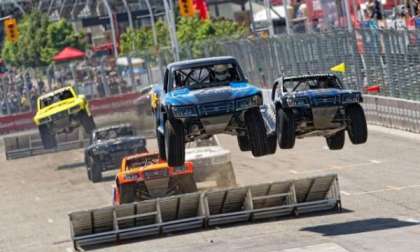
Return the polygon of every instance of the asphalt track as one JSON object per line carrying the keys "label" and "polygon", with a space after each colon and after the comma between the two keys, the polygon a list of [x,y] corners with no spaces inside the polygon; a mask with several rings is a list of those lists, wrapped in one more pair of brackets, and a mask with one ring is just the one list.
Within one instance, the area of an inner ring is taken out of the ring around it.
{"label": "asphalt track", "polygon": [[[220,136],[221,144],[232,151],[232,158],[238,182],[242,185],[329,173],[339,173],[344,213],[335,212],[249,224],[232,226],[141,241],[100,248],[98,251],[223,251],[257,251],[310,252],[403,251],[420,251],[420,155],[419,150],[420,136],[408,133],[371,126],[367,145],[352,146],[347,139],[347,143],[342,151],[328,151],[323,138],[311,138],[297,141],[296,147],[292,150],[280,150],[274,155],[256,159],[249,153],[240,152],[235,138],[227,136]],[[67,213],[77,210],[111,205],[112,174],[108,177],[108,181],[96,184],[90,183],[86,177],[82,149],[9,161],[2,156],[0,160],[0,251],[72,251]],[[154,141],[149,141],[152,149],[156,147]]]}

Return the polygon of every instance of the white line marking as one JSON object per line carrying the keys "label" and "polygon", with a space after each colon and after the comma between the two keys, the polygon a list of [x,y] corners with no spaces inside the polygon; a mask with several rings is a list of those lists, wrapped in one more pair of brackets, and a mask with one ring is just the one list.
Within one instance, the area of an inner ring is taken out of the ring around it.
{"label": "white line marking", "polygon": [[370,160],[370,162],[374,164],[378,164],[383,163],[381,161],[377,160]]}
{"label": "white line marking", "polygon": [[67,249],[66,247],[66,252],[73,252],[73,249],[68,247]]}
{"label": "white line marking", "polygon": [[345,191],[341,190],[341,192],[343,195],[350,196],[351,194]]}
{"label": "white line marking", "polygon": [[48,223],[53,223],[54,221],[53,220],[49,218],[48,221]]}
{"label": "white line marking", "polygon": [[299,172],[295,170],[289,170],[289,172],[294,174],[298,174]]}
{"label": "white line marking", "polygon": [[386,188],[393,190],[396,190],[397,191],[401,190],[401,187],[390,186],[386,186]]}

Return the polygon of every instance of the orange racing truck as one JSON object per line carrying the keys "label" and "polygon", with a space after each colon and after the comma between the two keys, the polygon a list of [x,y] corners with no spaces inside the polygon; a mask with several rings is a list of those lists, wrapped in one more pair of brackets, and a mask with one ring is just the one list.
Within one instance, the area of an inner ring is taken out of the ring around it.
{"label": "orange racing truck", "polygon": [[197,187],[193,177],[193,164],[190,162],[185,162],[183,166],[169,167],[167,162],[159,159],[159,153],[140,153],[134,155],[128,156],[122,159],[113,190],[113,204],[117,205],[150,199],[178,194],[189,193],[197,191]]}

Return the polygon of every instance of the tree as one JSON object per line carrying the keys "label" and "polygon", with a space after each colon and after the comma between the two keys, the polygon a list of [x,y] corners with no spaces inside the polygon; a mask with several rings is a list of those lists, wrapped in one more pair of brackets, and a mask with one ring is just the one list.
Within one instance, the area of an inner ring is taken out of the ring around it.
{"label": "tree", "polygon": [[[203,53],[203,46],[207,41],[217,39],[237,39],[246,36],[248,33],[248,28],[233,21],[220,19],[218,20],[207,20],[203,21],[196,17],[179,17],[177,24],[177,36],[180,46],[190,53],[195,57],[201,56]],[[140,51],[147,54],[153,47],[153,40],[151,28],[142,28],[135,30],[129,30],[121,35],[120,47],[122,54],[127,54],[133,51]],[[169,47],[170,43],[168,28],[165,22],[159,21],[157,25],[158,40],[160,48]]]}
{"label": "tree", "polygon": [[85,48],[85,44],[80,39],[83,35],[75,32],[71,24],[64,20],[61,20],[57,22],[50,22],[48,16],[48,15],[38,12],[33,12],[23,17],[23,18],[18,25],[20,34],[17,43],[13,44],[7,41],[4,42],[4,46],[2,50],[2,57],[9,65],[28,67],[36,67],[50,64],[54,55],[65,47],[70,46],[83,50]]}

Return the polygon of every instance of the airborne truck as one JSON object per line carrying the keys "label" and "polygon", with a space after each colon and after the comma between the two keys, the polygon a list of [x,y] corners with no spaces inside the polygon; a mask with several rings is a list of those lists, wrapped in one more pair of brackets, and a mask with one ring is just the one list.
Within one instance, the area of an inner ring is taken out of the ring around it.
{"label": "airborne truck", "polygon": [[48,93],[39,97],[37,101],[37,111],[33,121],[38,127],[42,142],[45,149],[54,149],[57,145],[56,134],[61,133],[69,133],[78,127],[82,126],[88,135],[96,128],[87,100],[84,95],[79,95],[71,85]]}

